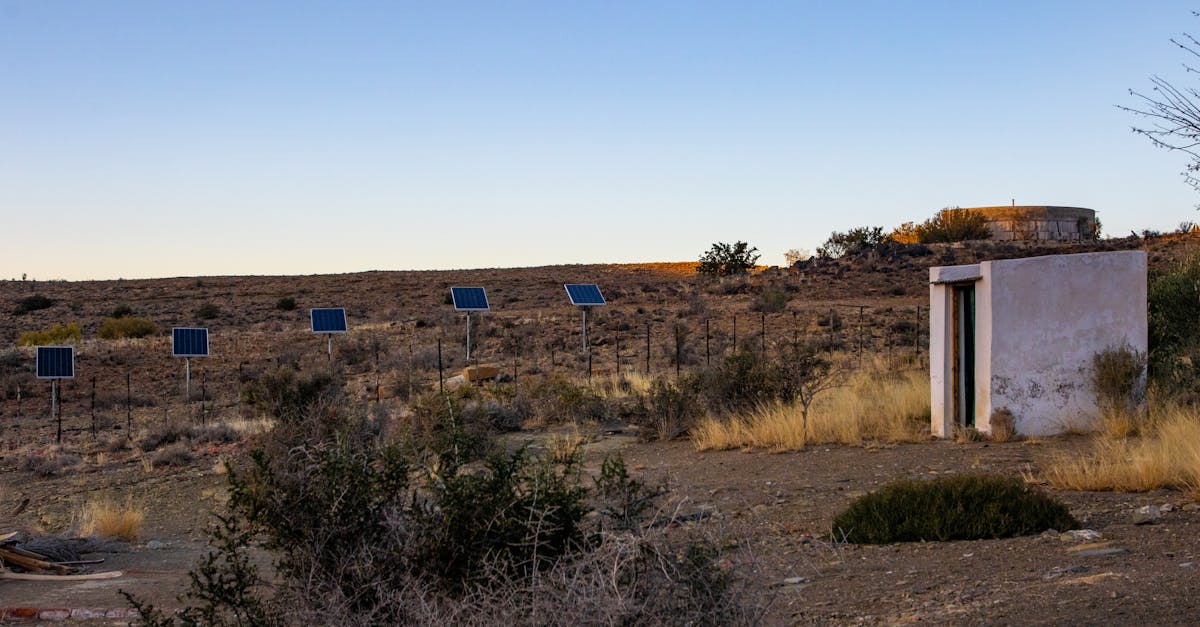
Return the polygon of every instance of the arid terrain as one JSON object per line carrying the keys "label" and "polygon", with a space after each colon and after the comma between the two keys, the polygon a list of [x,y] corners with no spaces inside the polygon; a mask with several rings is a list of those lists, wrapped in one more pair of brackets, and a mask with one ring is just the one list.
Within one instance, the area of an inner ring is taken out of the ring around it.
{"label": "arid terrain", "polygon": [[[243,386],[277,363],[327,364],[326,339],[308,331],[309,307],[346,307],[350,332],[332,338],[332,362],[344,370],[349,393],[403,419],[411,394],[438,387],[439,344],[446,380],[460,373],[465,364],[465,320],[448,302],[449,286],[485,286],[493,311],[472,316],[473,362],[493,365],[518,380],[556,373],[583,380],[633,373],[667,377],[721,359],[735,343],[769,352],[799,339],[816,340],[841,355],[886,356],[923,368],[928,328],[928,267],[1035,254],[1143,247],[1156,268],[1196,251],[1200,240],[1181,235],[1153,240],[1124,239],[1042,249],[1009,244],[941,245],[922,250],[900,247],[863,256],[761,270],[746,278],[698,278],[692,262],[277,277],[214,277],[78,282],[0,280],[0,395],[0,534],[72,535],[84,504],[100,496],[140,504],[146,515],[136,541],[88,556],[106,560],[90,569],[125,569],[123,578],[83,582],[0,581],[0,607],[121,609],[120,588],[169,607],[188,584],[187,571],[205,550],[205,528],[226,501],[222,461],[240,455],[245,442],[193,443],[182,462],[157,464],[152,453],[112,443],[168,423],[236,424],[252,431],[259,415],[243,398]],[[768,624],[946,623],[955,624],[1191,624],[1200,606],[1193,593],[1200,577],[1200,508],[1186,492],[1053,492],[1098,539],[1078,540],[1053,533],[1001,540],[857,546],[830,535],[831,519],[853,500],[895,478],[991,471],[1036,482],[1047,459],[1086,446],[1086,435],[1008,442],[864,442],[858,446],[814,445],[794,453],[753,449],[698,452],[690,440],[645,441],[631,425],[582,423],[531,424],[506,439],[540,446],[550,434],[578,433],[587,439],[585,463],[594,470],[606,454],[620,450],[631,470],[654,482],[665,481],[682,523],[718,536],[748,593],[763,596]],[[20,334],[74,321],[82,325],[74,379],[62,385],[63,442],[55,444],[57,423],[50,415],[50,383],[34,379],[33,348],[16,348]],[[212,357],[191,360],[191,400],[184,395],[184,362],[170,356],[169,328],[178,325],[210,328]],[[100,340],[96,330],[121,304],[158,325],[163,332],[141,339]],[[596,282],[610,303],[589,314],[590,355],[583,353],[579,311],[568,303],[563,283]],[[46,295],[55,305],[20,315],[12,313],[22,298]],[[1149,504],[1161,509],[1161,521],[1134,525],[1135,510]]]}

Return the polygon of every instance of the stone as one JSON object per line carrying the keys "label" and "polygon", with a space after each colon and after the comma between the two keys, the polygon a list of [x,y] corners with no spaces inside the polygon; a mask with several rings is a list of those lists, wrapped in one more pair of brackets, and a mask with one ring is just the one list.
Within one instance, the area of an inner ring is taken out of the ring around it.
{"label": "stone", "polygon": [[1161,520],[1163,516],[1159,507],[1154,505],[1148,505],[1138,508],[1132,515],[1131,520],[1132,524],[1137,525],[1155,524]]}
{"label": "stone", "polygon": [[1066,542],[1095,542],[1102,539],[1103,535],[1097,531],[1089,529],[1077,529],[1067,531],[1059,536],[1061,541]]}
{"label": "stone", "polygon": [[494,380],[500,371],[497,367],[485,365],[473,366],[465,368],[462,373],[463,379],[468,382],[473,382],[487,380]]}
{"label": "stone", "polygon": [[1108,548],[1100,548],[1084,550],[1079,552],[1078,555],[1085,557],[1108,557],[1123,554],[1128,552],[1125,548],[1110,547]]}
{"label": "stone", "polygon": [[1159,507],[1161,513],[1166,513],[1174,511],[1176,509],[1172,503],[1165,503]]}
{"label": "stone", "polygon": [[1194,562],[1188,561],[1190,562],[1184,562],[1179,564],[1179,567],[1184,568],[1196,568],[1196,563]]}
{"label": "stone", "polygon": [[150,550],[159,550],[164,548],[167,546],[164,542],[156,540],[149,540],[145,545],[146,548]]}

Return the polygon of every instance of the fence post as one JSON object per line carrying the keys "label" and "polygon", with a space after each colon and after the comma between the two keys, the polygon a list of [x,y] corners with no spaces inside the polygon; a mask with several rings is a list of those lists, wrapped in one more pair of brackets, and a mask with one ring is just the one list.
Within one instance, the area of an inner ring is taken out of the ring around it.
{"label": "fence post", "polygon": [[442,354],[442,342],[440,336],[437,340],[438,368],[439,374],[439,393],[444,395],[444,370]]}
{"label": "fence post", "polygon": [[648,321],[646,324],[646,344],[645,367],[646,376],[650,376],[651,349],[651,325]]}
{"label": "fence post", "polygon": [[760,358],[765,359],[766,339],[766,313],[764,310],[761,314],[761,329],[760,338],[761,342],[760,351]]}
{"label": "fence post", "polygon": [[132,439],[131,401],[131,372],[127,370],[126,382],[127,386],[126,410],[127,416],[127,439]]}
{"label": "fence post", "polygon": [[96,378],[93,374],[91,378],[91,400],[90,404],[91,418],[91,431],[94,438],[97,436],[96,411]]}
{"label": "fence post", "polygon": [[705,347],[706,367],[710,366],[710,321],[707,317],[705,320]]}

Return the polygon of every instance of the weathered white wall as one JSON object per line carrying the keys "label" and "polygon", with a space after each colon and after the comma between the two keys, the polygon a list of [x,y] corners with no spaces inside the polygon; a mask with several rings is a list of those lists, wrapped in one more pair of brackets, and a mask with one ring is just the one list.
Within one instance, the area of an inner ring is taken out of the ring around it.
{"label": "weathered white wall", "polygon": [[[1143,353],[1147,348],[1146,296],[1146,257],[1143,251],[1121,251],[990,261],[979,264],[976,288],[976,429],[990,431],[989,418],[994,410],[1006,408],[1014,414],[1018,434],[1047,435],[1073,428],[1091,428],[1098,412],[1089,380],[1092,356],[1101,350],[1124,343]],[[950,366],[950,285],[937,283],[957,276],[948,268],[931,268],[931,390],[933,404],[932,427],[935,436],[950,436],[953,426]]]}

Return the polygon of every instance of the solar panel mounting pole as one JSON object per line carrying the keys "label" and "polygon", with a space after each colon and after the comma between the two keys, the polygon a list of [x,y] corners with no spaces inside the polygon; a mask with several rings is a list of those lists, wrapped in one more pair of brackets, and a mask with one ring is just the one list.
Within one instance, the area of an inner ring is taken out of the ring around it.
{"label": "solar panel mounting pole", "polygon": [[332,334],[327,334],[327,359],[330,363],[332,360]]}
{"label": "solar panel mounting pole", "polygon": [[52,410],[51,414],[53,419],[57,416],[57,429],[56,442],[61,444],[62,438],[61,416],[57,413],[57,379],[51,379],[52,389]]}
{"label": "solar panel mounting pole", "polygon": [[469,363],[471,359],[471,312],[467,310],[466,315],[466,359]]}
{"label": "solar panel mounting pole", "polygon": [[583,337],[582,341],[583,345],[583,349],[585,353],[589,352],[587,332],[587,320],[590,307],[585,306],[581,307],[582,311],[582,333]]}
{"label": "solar panel mounting pole", "polygon": [[190,402],[190,358],[185,358],[185,402]]}

